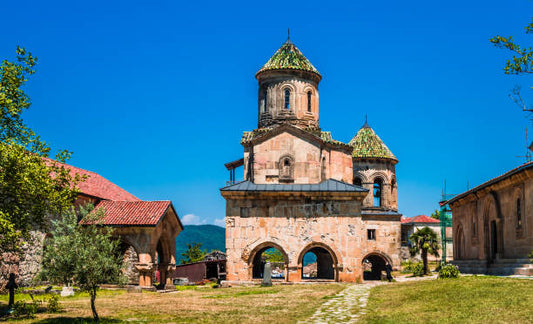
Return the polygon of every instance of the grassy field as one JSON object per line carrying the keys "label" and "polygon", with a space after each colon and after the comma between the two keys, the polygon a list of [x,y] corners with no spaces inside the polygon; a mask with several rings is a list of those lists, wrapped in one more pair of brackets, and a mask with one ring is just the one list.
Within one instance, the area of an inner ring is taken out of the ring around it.
{"label": "grassy field", "polygon": [[529,280],[478,276],[466,276],[458,279],[422,281],[380,286],[376,287],[371,291],[367,306],[367,314],[362,318],[365,323],[508,323],[533,323],[533,281]]}
{"label": "grassy field", "polygon": [[[191,289],[170,293],[155,293],[151,292],[135,293],[129,293],[122,291],[102,291],[96,302],[96,306],[103,323],[113,323],[121,321],[151,323],[180,323],[184,322],[207,323],[244,323],[261,322],[292,323],[311,316],[320,305],[330,296],[342,290],[346,286],[339,284],[323,284],[319,285],[299,285],[264,287],[202,288]],[[78,295],[73,297],[59,299],[64,309],[63,313],[56,314],[38,313],[36,318],[32,320],[25,320],[20,322],[57,323],[88,322],[92,320],[88,295]],[[5,308],[7,301],[7,296],[3,295],[0,299],[0,308]]]}

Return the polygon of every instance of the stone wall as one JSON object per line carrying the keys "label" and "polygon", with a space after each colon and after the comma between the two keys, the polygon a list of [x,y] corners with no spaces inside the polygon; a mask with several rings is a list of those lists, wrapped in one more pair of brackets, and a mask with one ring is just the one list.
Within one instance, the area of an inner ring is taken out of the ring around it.
{"label": "stone wall", "polygon": [[[260,184],[267,183],[279,183],[284,182],[282,178],[285,158],[289,160],[292,180],[286,182],[300,184],[314,184],[332,178],[352,184],[352,164],[350,155],[330,148],[322,148],[320,142],[314,142],[297,136],[288,132],[284,132],[257,144],[253,148],[253,173],[254,183]],[[249,154],[245,154],[245,175],[247,173]]]}
{"label": "stone wall", "polygon": [[[301,281],[302,261],[303,255],[313,247],[320,247],[330,252],[333,258],[337,281],[354,282],[362,280],[362,261],[368,254],[378,254],[393,262],[393,266],[399,266],[400,236],[400,217],[374,217],[370,219],[363,219],[360,212],[362,195],[357,201],[354,197],[339,197],[284,195],[273,196],[256,194],[238,199],[227,198],[226,223],[227,279],[245,281],[252,279],[253,260],[256,253],[266,247],[275,247],[285,255],[288,267],[286,281]],[[367,240],[367,229],[376,229],[376,240]]]}

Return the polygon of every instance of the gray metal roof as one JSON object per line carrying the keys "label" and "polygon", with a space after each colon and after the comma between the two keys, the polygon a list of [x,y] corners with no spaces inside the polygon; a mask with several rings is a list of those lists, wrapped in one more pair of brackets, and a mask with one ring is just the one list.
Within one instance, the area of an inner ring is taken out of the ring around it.
{"label": "gray metal roof", "polygon": [[219,189],[222,191],[245,191],[268,192],[368,192],[368,189],[355,185],[332,179],[327,180],[317,184],[256,184],[249,181],[244,181]]}

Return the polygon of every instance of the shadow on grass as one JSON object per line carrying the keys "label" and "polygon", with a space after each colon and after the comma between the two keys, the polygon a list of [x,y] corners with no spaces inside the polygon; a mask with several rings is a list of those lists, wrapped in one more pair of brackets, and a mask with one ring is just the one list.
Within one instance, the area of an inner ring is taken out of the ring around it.
{"label": "shadow on grass", "polygon": [[[92,317],[54,317],[56,318],[51,318],[39,320],[32,323],[88,323],[95,323]],[[97,322],[100,323],[119,323],[123,321],[116,319],[103,318],[99,318],[101,319]]]}

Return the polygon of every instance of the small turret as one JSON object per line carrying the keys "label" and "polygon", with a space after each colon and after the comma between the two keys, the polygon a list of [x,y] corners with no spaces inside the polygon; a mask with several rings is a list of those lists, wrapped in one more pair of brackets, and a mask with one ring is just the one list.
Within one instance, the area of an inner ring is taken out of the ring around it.
{"label": "small turret", "polygon": [[363,208],[375,208],[385,210],[397,210],[397,185],[395,171],[395,166],[399,161],[369,125],[365,120],[365,123],[348,144],[353,147],[352,155],[354,176],[353,183],[369,189],[370,192],[363,202]]}

